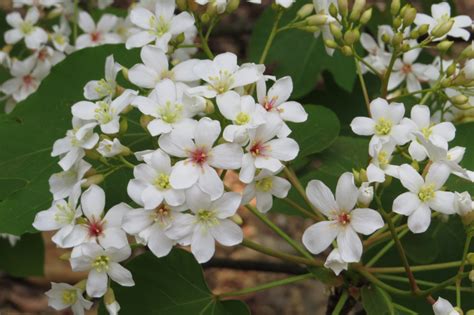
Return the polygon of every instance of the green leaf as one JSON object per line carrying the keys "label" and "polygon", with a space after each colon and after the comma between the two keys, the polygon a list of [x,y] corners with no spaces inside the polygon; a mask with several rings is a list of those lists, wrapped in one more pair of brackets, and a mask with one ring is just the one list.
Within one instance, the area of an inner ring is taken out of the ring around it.
{"label": "green leaf", "polygon": [[126,50],[122,45],[106,45],[100,47],[84,49],[72,54],[64,61],[53,68],[51,73],[44,81],[37,92],[19,104],[11,114],[0,116],[0,176],[0,232],[10,233],[18,235],[34,230],[31,224],[36,213],[49,207],[51,200],[48,183],[50,175],[60,170],[57,164],[57,158],[50,158],[51,147],[56,139],[64,137],[66,130],[71,128],[71,119],[70,106],[83,98],[83,86],[90,80],[97,79],[103,77],[105,58],[112,53],[116,60],[125,66],[130,66],[139,61],[138,52]]}
{"label": "green leaf", "polygon": [[[337,52],[332,57],[327,55],[321,38],[315,39],[313,34],[299,30],[292,29],[278,33],[275,38],[272,46],[269,51],[265,64],[269,65],[275,75],[279,77],[289,75],[292,77],[294,85],[293,97],[297,98],[305,95],[314,89],[322,71],[327,70],[333,75],[338,85],[347,91],[352,91],[353,86],[356,79],[356,71],[355,64],[352,57],[346,57]],[[259,62],[260,57],[272,28],[275,17],[275,11],[268,7],[256,23],[250,39],[249,54],[249,58],[254,62]],[[309,1],[304,0],[299,0],[288,9],[283,16],[280,22],[280,27],[286,25],[294,18],[297,11],[302,5]]]}
{"label": "green leaf", "polygon": [[417,264],[429,264],[434,262],[437,258],[439,254],[440,250],[434,236],[430,233],[414,234],[410,233],[402,239],[402,243],[405,249],[407,255],[409,259],[413,262]]}
{"label": "green leaf", "polygon": [[[222,315],[226,314],[239,315],[246,315],[251,313],[243,302],[235,300],[228,300],[222,301],[215,297],[206,285],[203,275],[201,266],[197,263],[191,254],[181,249],[175,249],[167,256],[159,259],[149,252],[139,256],[130,261],[126,266],[132,273],[136,284],[132,289],[113,284],[115,295],[121,306],[120,314],[127,315],[143,314],[170,315],[205,314]],[[107,314],[103,308],[100,313]]]}
{"label": "green leaf", "polygon": [[19,277],[36,276],[42,276],[44,272],[44,247],[42,238],[40,233],[34,234],[24,234],[21,238],[14,246],[11,246],[8,240],[0,237],[0,251],[1,255],[0,264],[0,270],[1,270],[13,276]]}
{"label": "green leaf", "polygon": [[374,285],[370,285],[362,288],[361,293],[362,302],[364,309],[368,315],[384,315],[389,314],[391,315],[395,313],[390,296],[386,292],[380,288]]}
{"label": "green leaf", "polygon": [[300,151],[298,157],[300,159],[312,154],[320,152],[324,150],[334,142],[339,134],[340,126],[338,118],[331,110],[319,105],[306,105],[305,109],[308,114],[308,119],[303,123],[290,123],[288,124],[292,132],[291,136],[297,141],[300,147]]}

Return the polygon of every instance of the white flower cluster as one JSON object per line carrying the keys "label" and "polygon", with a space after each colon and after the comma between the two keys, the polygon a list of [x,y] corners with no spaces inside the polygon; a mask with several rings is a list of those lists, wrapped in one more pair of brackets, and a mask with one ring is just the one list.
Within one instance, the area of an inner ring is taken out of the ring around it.
{"label": "white flower cluster", "polygon": [[[124,286],[134,285],[131,274],[119,264],[132,254],[127,234],[133,237],[137,244],[146,245],[158,258],[167,255],[175,245],[189,246],[198,262],[204,263],[214,255],[216,241],[225,247],[240,244],[243,238],[242,229],[232,220],[238,208],[256,198],[258,211],[267,212],[272,206],[273,197],[285,198],[291,186],[287,180],[276,175],[284,168],[284,162],[294,160],[299,150],[297,142],[288,137],[292,131],[285,122],[305,122],[307,115],[302,105],[289,99],[293,87],[291,77],[277,79],[263,76],[264,66],[253,64],[238,65],[236,55],[229,53],[218,54],[213,60],[188,59],[172,66],[170,52],[166,52],[170,38],[183,31],[181,19],[193,21],[192,17],[182,13],[170,18],[171,24],[177,19],[180,28],[178,33],[171,33],[163,38],[153,32],[153,46],[146,45],[141,48],[142,62],[122,72],[129,81],[137,87],[137,91],[120,87],[115,79],[122,68],[110,55],[106,61],[104,78],[88,82],[84,88],[84,100],[72,105],[72,129],[54,143],[52,155],[58,157],[62,172],[51,176],[49,183],[54,200],[50,209],[38,213],[33,224],[36,229],[43,231],[57,231],[52,240],[59,247],[72,249],[70,261],[73,271],[90,271],[86,282],[73,287],[55,284],[50,292],[50,304],[58,310],[72,305],[75,312],[91,306],[83,297],[84,292],[90,297],[102,297],[108,292],[108,278]],[[123,145],[123,123],[132,109],[142,113],[142,125],[159,148],[134,153],[137,165],[127,160],[132,157],[130,148]],[[133,178],[128,184],[127,191],[134,204],[120,203],[106,210],[105,192],[97,184],[111,173],[125,166],[133,168]],[[247,185],[243,194],[230,191],[224,187],[223,177],[228,170],[238,171],[240,180]],[[164,22],[160,14],[170,15],[174,10],[174,3],[172,10],[164,4],[153,19]],[[83,159],[92,153],[101,156],[94,162],[94,167]],[[248,92],[257,89],[257,100]],[[136,45],[136,39],[146,35],[129,38]],[[267,81],[273,81],[272,86],[267,89]],[[137,8],[138,13],[146,11],[142,8]]]}

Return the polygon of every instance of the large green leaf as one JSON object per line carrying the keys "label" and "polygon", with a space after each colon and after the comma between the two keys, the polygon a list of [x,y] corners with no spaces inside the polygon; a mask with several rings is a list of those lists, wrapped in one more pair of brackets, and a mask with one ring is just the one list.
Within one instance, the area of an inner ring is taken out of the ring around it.
{"label": "large green leaf", "polygon": [[[298,30],[289,30],[278,33],[268,54],[265,64],[270,66],[274,73],[277,77],[289,75],[293,78],[294,86],[293,97],[297,98],[305,95],[314,89],[322,71],[327,70],[333,75],[338,85],[348,91],[352,91],[353,86],[356,78],[356,71],[355,64],[352,58],[342,56],[339,52],[335,52],[333,57],[328,56],[325,50],[323,42],[321,38],[315,39],[313,34]],[[255,26],[250,40],[249,53],[249,59],[258,63],[268,37],[271,31],[276,12],[269,7],[260,17]],[[309,1],[304,0],[298,0],[291,8],[286,11],[281,20],[280,25],[285,25],[294,18],[297,11],[302,5]]]}
{"label": "large green leaf", "polygon": [[[200,314],[225,315],[246,315],[251,313],[243,302],[235,300],[228,300],[222,301],[215,297],[207,286],[204,279],[201,266],[195,260],[191,254],[181,249],[175,249],[167,256],[159,259],[149,252],[135,258],[126,266],[132,273],[136,284],[134,288],[129,288],[113,285],[116,297],[121,306],[120,314],[127,315],[139,314],[144,315],[152,314],[175,315]],[[105,314],[103,308],[101,313]]]}
{"label": "large green leaf", "polygon": [[298,158],[303,158],[311,154],[317,153],[322,151],[331,145],[336,139],[339,134],[340,124],[336,115],[330,110],[322,106],[316,105],[306,105],[305,109],[308,114],[308,119],[303,123],[290,123],[289,126],[292,131],[291,137],[293,137],[298,143],[300,147]]}
{"label": "large green leaf", "polygon": [[21,238],[14,246],[11,246],[8,240],[0,237],[0,270],[17,277],[36,276],[41,276],[44,272],[44,246],[41,234],[38,233],[34,234],[24,234]]}
{"label": "large green leaf", "polygon": [[84,49],[74,53],[61,63],[52,69],[51,73],[42,84],[38,91],[19,104],[11,114],[0,116],[0,187],[0,231],[19,235],[29,231],[34,231],[31,224],[35,214],[39,211],[48,208],[51,201],[51,197],[49,192],[48,179],[52,173],[59,171],[56,158],[50,158],[51,149],[55,140],[64,136],[67,129],[71,128],[70,106],[75,102],[82,99],[83,87],[89,80],[96,79],[103,77],[105,59],[109,54],[114,54],[116,60],[126,66],[130,66],[139,60],[137,51],[128,51],[121,45],[108,45],[100,47]]}
{"label": "large green leaf", "polygon": [[361,292],[362,303],[367,315],[385,315],[389,314],[391,315],[395,314],[392,302],[390,297],[385,291],[378,287],[373,285],[362,287]]}

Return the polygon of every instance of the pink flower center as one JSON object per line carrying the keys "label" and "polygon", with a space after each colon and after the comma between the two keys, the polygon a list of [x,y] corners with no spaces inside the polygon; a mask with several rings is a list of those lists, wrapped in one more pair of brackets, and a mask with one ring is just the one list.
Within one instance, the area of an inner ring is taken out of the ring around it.
{"label": "pink flower center", "polygon": [[260,156],[264,155],[265,149],[266,151],[266,146],[262,143],[259,141],[256,142],[251,145],[249,152],[254,156]]}
{"label": "pink flower center", "polygon": [[91,41],[93,42],[97,42],[99,41],[101,37],[101,33],[99,32],[93,32],[89,35],[91,36]]}
{"label": "pink flower center", "polygon": [[29,86],[33,84],[33,82],[34,78],[30,75],[27,75],[23,77],[23,82],[25,86]]}
{"label": "pink flower center", "polygon": [[266,111],[270,111],[274,108],[277,98],[278,97],[274,97],[270,100],[267,99],[267,96],[264,101],[264,102],[263,106]]}
{"label": "pink flower center", "polygon": [[207,160],[208,156],[207,152],[208,151],[203,148],[196,148],[195,150],[191,152],[190,157],[192,162],[196,164],[200,165],[204,164]]}
{"label": "pink flower center", "polygon": [[343,212],[337,216],[337,219],[340,224],[345,225],[349,224],[351,219],[349,214],[345,212]]}
{"label": "pink flower center", "polygon": [[404,64],[402,68],[402,72],[406,74],[408,74],[412,72],[412,66],[409,64]]}
{"label": "pink flower center", "polygon": [[48,53],[46,49],[43,49],[39,51],[38,54],[38,59],[42,61],[46,60],[46,58],[48,55]]}
{"label": "pink flower center", "polygon": [[88,226],[88,230],[90,238],[91,237],[97,237],[101,235],[102,235],[104,227],[102,221],[98,221],[92,220],[94,221],[89,221]]}

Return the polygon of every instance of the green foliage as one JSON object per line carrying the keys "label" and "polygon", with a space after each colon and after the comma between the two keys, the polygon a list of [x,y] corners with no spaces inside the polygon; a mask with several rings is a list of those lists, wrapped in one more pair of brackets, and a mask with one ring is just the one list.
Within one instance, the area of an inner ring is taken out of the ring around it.
{"label": "green foliage", "polygon": [[37,276],[41,276],[44,272],[43,268],[44,264],[44,246],[41,234],[37,233],[35,234],[26,234],[12,247],[7,239],[0,238],[0,251],[1,255],[0,264],[0,270],[17,277]]}
{"label": "green foliage", "polygon": [[67,129],[71,129],[71,118],[70,107],[73,103],[82,99],[83,87],[89,80],[96,79],[103,77],[105,58],[112,53],[116,60],[125,66],[131,66],[139,60],[137,51],[128,51],[121,45],[107,45],[94,48],[85,49],[74,53],[61,63],[52,69],[51,73],[42,84],[38,91],[24,101],[18,104],[14,111],[9,115],[0,116],[0,142],[5,150],[0,150],[0,218],[0,232],[4,232],[18,235],[34,230],[31,224],[36,213],[50,206],[51,196],[49,192],[48,179],[53,173],[60,170],[57,164],[57,158],[51,158],[50,153],[55,140],[64,136]]}
{"label": "green foliage", "polygon": [[[352,57],[345,57],[337,51],[333,57],[327,55],[323,43],[322,38],[315,39],[313,34],[299,30],[291,29],[277,34],[265,62],[266,65],[270,65],[273,73],[278,77],[289,75],[292,77],[294,85],[293,97],[298,98],[304,96],[314,89],[318,81],[323,70],[327,70],[334,76],[335,80],[340,87],[347,91],[352,91],[353,86],[356,79],[356,73],[355,64]],[[248,54],[251,61],[258,62],[273,24],[275,16],[275,11],[268,7],[257,21],[252,34]],[[295,3],[286,11],[281,20],[280,26],[285,26],[294,18],[298,9],[309,1],[301,0]]]}
{"label": "green foliage", "polygon": [[[243,302],[235,300],[228,300],[222,301],[212,294],[205,282],[201,267],[195,260],[191,254],[181,249],[174,249],[167,257],[157,258],[149,252],[133,259],[126,267],[132,272],[136,285],[132,288],[127,288],[117,285],[113,285],[116,297],[121,306],[120,314],[164,314],[182,315],[191,314],[224,315],[230,314],[235,315],[245,315],[250,313],[247,307]],[[107,314],[102,308],[101,313]]]}
{"label": "green foliage", "polygon": [[388,314],[392,315],[395,314],[391,298],[385,291],[378,287],[373,285],[362,287],[361,292],[362,303],[367,315],[384,315]]}

